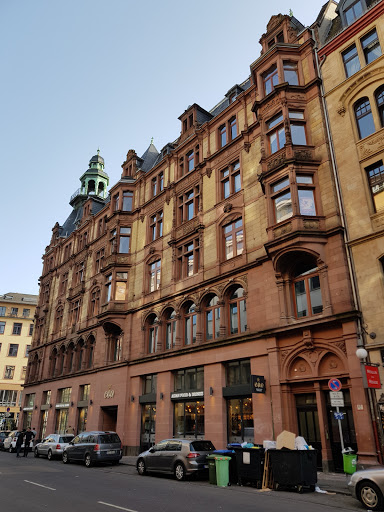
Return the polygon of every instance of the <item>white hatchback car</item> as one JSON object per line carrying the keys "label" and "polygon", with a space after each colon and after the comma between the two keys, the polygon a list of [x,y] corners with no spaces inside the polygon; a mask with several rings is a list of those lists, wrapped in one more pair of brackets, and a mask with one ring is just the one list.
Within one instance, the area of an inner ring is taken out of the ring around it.
{"label": "white hatchback car", "polygon": [[[5,451],[9,451],[11,453],[16,451],[16,441],[20,431],[12,431],[9,435],[4,441],[4,449]],[[33,450],[33,438],[30,442],[30,450]],[[23,451],[24,449],[24,441],[21,448]]]}

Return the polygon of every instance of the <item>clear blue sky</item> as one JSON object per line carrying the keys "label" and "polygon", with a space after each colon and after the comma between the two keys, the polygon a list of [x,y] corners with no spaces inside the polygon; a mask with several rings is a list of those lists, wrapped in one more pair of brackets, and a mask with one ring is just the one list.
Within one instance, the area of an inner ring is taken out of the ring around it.
{"label": "clear blue sky", "polygon": [[249,74],[249,66],[260,54],[259,39],[272,15],[293,13],[304,25],[311,25],[324,1],[278,0],[265,3],[257,0],[197,0],[186,2],[182,0],[0,0],[0,60],[2,68],[0,87],[1,226],[0,271],[0,292],[38,293],[38,281],[42,268],[41,256],[50,240],[51,230],[57,220],[62,225],[71,210],[68,203],[71,195],[80,185],[79,178],[88,167],[88,162],[100,146],[112,186],[120,177],[122,163],[128,150],[132,148],[141,156],[153,138],[158,150],[178,137],[180,130],[178,117],[190,104],[197,103],[207,110],[215,106],[232,86],[245,80]]}

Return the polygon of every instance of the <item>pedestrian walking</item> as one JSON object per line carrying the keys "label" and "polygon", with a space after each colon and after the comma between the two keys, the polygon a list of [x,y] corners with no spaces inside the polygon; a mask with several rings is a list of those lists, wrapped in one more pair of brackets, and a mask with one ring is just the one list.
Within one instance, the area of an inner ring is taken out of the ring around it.
{"label": "pedestrian walking", "polygon": [[25,432],[24,445],[24,457],[27,457],[30,446],[30,444],[31,440],[35,437],[30,427],[28,427],[27,430],[26,434]]}
{"label": "pedestrian walking", "polygon": [[21,449],[24,439],[25,430],[21,431],[20,431],[17,437],[16,442],[16,457],[19,458]]}

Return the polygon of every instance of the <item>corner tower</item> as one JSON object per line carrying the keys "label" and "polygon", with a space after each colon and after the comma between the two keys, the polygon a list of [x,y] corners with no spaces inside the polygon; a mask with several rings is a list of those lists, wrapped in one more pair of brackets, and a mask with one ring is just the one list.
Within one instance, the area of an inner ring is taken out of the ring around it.
{"label": "corner tower", "polygon": [[89,196],[95,196],[104,200],[107,196],[107,189],[109,182],[109,178],[104,169],[104,160],[100,155],[100,151],[98,148],[97,154],[92,157],[89,162],[89,167],[80,178],[81,186],[71,197],[70,204],[75,209],[82,205]]}

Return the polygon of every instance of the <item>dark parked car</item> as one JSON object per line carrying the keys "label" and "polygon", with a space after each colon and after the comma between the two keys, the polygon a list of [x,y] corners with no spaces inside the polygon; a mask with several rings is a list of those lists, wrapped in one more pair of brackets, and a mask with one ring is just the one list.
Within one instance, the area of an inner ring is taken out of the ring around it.
{"label": "dark parked car", "polygon": [[143,476],[147,472],[156,472],[173,474],[177,480],[183,480],[186,476],[194,474],[203,474],[207,473],[208,465],[206,457],[213,452],[215,448],[211,441],[205,440],[169,439],[160,442],[138,456],[136,467],[139,474]]}
{"label": "dark parked car", "polygon": [[62,459],[64,464],[73,461],[83,461],[88,468],[96,463],[103,462],[109,462],[117,465],[122,457],[122,447],[120,438],[116,432],[94,431],[90,432],[84,432],[73,438],[63,451]]}
{"label": "dark parked car", "polygon": [[44,456],[51,460],[55,457],[62,457],[63,451],[70,442],[74,437],[74,434],[59,435],[61,434],[51,434],[46,437],[43,441],[37,444],[34,449],[34,453],[35,457]]}
{"label": "dark parked car", "polygon": [[8,437],[10,433],[10,431],[1,431],[0,434],[0,450],[4,451],[2,450],[6,449],[4,447],[4,439]]}

